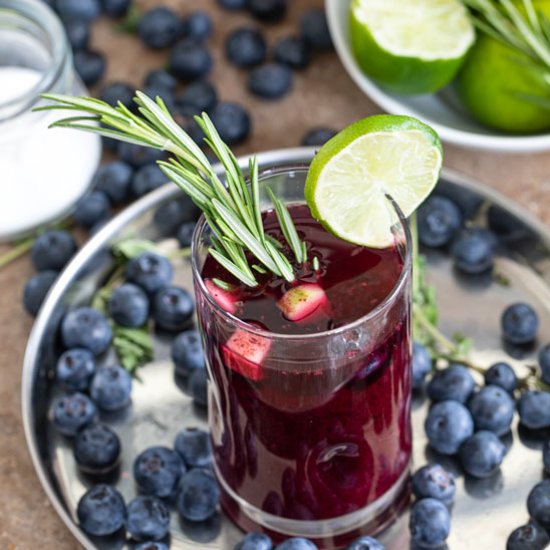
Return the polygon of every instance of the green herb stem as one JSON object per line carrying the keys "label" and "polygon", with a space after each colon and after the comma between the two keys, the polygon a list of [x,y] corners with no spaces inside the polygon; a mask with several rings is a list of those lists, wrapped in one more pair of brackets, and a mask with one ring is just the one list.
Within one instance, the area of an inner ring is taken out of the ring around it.
{"label": "green herb stem", "polygon": [[20,257],[27,253],[32,247],[36,238],[30,237],[18,243],[13,246],[5,253],[0,256],[0,268],[6,266]]}

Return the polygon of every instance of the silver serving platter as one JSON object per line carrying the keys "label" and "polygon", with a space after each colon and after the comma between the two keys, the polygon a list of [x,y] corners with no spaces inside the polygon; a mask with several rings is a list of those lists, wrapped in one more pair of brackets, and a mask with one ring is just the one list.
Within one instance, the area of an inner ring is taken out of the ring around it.
{"label": "silver serving platter", "polygon": [[[482,221],[490,214],[495,224],[502,227],[499,239],[501,250],[495,266],[500,282],[491,277],[465,278],[456,274],[447,255],[439,252],[428,252],[428,278],[437,288],[441,328],[447,334],[459,331],[475,340],[474,360],[485,367],[498,360],[510,360],[520,374],[536,360],[536,348],[503,351],[500,333],[500,313],[511,302],[525,300],[535,307],[540,317],[540,345],[550,338],[550,231],[527,212],[488,187],[445,170],[438,190],[454,195]],[[49,295],[36,321],[28,342],[22,378],[22,411],[27,442],[38,477],[54,508],[77,540],[86,549],[112,550],[133,547],[121,537],[91,539],[78,526],[75,515],[76,503],[91,481],[76,470],[69,442],[52,430],[47,418],[48,405],[56,391],[52,373],[59,350],[56,327],[68,304],[87,302],[113,264],[108,249],[110,242],[125,236],[158,239],[152,220],[154,210],[180,193],[174,185],[166,185],[130,206],[110,222],[87,243],[61,275]],[[447,548],[458,550],[503,548],[511,530],[527,521],[526,499],[531,487],[543,477],[541,449],[544,434],[529,434],[517,428],[517,419],[506,441],[508,452],[500,471],[488,480],[466,479],[455,461],[434,456],[427,445],[423,425],[428,403],[420,396],[413,401],[414,463],[417,468],[429,459],[442,460],[457,476],[457,497],[452,510],[452,529]],[[116,485],[128,502],[136,493],[131,472],[133,458],[145,447],[155,444],[172,445],[175,434],[186,425],[206,426],[206,416],[176,384],[169,356],[169,342],[157,337],[154,361],[139,371],[142,382],[135,382],[131,406],[121,414],[103,417],[120,435],[123,446],[122,462]],[[231,550],[243,535],[221,512],[204,525],[182,522],[174,512],[171,523],[170,548],[179,550],[200,548]],[[314,148],[299,148],[258,154],[260,169],[308,164],[315,152]],[[388,550],[409,549],[408,514],[404,513],[381,537]],[[176,282],[191,290],[190,263],[183,259],[177,266]],[[239,160],[244,169],[248,164],[248,158]]]}

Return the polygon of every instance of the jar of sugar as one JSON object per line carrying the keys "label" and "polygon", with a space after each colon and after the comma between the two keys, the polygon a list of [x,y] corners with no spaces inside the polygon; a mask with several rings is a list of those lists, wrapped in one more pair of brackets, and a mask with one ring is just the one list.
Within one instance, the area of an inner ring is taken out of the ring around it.
{"label": "jar of sugar", "polygon": [[60,117],[58,112],[32,112],[32,109],[45,103],[40,94],[45,92],[79,95],[87,95],[73,68],[72,54],[61,23],[52,10],[40,0],[0,0],[0,240],[11,240],[65,216],[88,189],[100,159],[101,149],[100,137],[91,134],[58,130],[48,130],[48,125]]}

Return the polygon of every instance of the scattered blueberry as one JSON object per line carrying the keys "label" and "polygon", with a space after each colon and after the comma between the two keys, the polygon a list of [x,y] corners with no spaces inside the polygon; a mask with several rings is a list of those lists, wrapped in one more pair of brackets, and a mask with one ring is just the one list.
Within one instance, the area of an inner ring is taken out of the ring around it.
{"label": "scattered blueberry", "polygon": [[148,319],[149,309],[149,299],[146,293],[138,286],[131,283],[125,283],[114,289],[108,301],[108,311],[113,320],[119,325],[126,327],[140,327],[144,325]]}
{"label": "scattered blueberry", "polygon": [[527,508],[530,515],[539,525],[546,529],[550,528],[550,480],[545,479],[534,486],[528,495],[527,504]]}
{"label": "scattered blueberry", "polygon": [[166,447],[156,446],[147,449],[138,455],[134,462],[133,470],[135,479],[138,486],[144,493],[160,497],[167,497],[172,495],[176,489],[181,476],[185,469],[179,456],[176,452]]}
{"label": "scattered blueberry", "polygon": [[438,401],[453,400],[462,403],[466,402],[474,390],[475,386],[475,382],[469,370],[462,365],[456,364],[451,364],[446,368],[435,372],[427,387],[427,393],[430,399],[437,402]]}
{"label": "scattered blueberry", "polygon": [[148,73],[145,78],[144,83],[145,86],[154,88],[163,89],[173,93],[176,90],[177,82],[176,78],[167,71],[163,69],[154,69]]}
{"label": "scattered blueberry", "polygon": [[72,215],[75,222],[78,226],[89,229],[98,223],[109,218],[111,214],[110,206],[110,202],[106,194],[101,191],[94,190],[89,193],[80,199],[76,205]]}
{"label": "scattered blueberry", "polygon": [[134,283],[142,288],[149,294],[154,293],[166,287],[170,284],[173,273],[173,269],[171,263],[166,257],[150,252],[145,252],[129,261],[126,267],[125,272],[126,279],[130,282]]}
{"label": "scattered blueberry", "polygon": [[217,0],[219,5],[223,8],[229,10],[237,10],[245,8],[246,4],[246,0]]}
{"label": "scattered blueberry", "polygon": [[286,12],[287,4],[286,0],[246,0],[246,6],[250,13],[256,18],[265,22],[278,22],[283,18]]}
{"label": "scattered blueberry", "polygon": [[108,15],[114,17],[122,17],[127,13],[131,6],[132,0],[101,0],[101,4],[103,12]]}
{"label": "scattered blueberry", "polygon": [[47,294],[57,278],[59,272],[49,270],[47,271],[42,271],[30,277],[25,285],[23,293],[23,304],[28,313],[33,316],[36,316]]}
{"label": "scattered blueberry", "polygon": [[152,316],[157,326],[163,329],[171,331],[179,331],[190,321],[194,308],[193,300],[187,291],[182,288],[173,286],[161,290],[154,296],[152,307]]}
{"label": "scattered blueberry", "polygon": [[323,9],[311,9],[303,14],[300,20],[300,33],[302,37],[311,48],[318,50],[326,50],[332,48],[332,40],[328,26],[326,15]]}
{"label": "scattered blueberry", "polygon": [[246,534],[244,538],[235,546],[234,550],[273,550],[273,544],[269,536],[265,535],[267,534],[251,532]]}
{"label": "scattered blueberry", "polygon": [[178,228],[185,222],[191,222],[198,218],[199,211],[196,206],[188,196],[182,196],[175,199],[173,199],[165,203],[158,208],[153,217],[153,223],[163,237],[174,236]]}
{"label": "scattered blueberry", "polygon": [[158,540],[162,539],[168,534],[170,518],[169,511],[165,504],[158,498],[154,496],[144,495],[140,495],[133,499],[127,506],[127,512],[126,529],[132,538],[139,541],[146,540]]}
{"label": "scattered blueberry", "polygon": [[156,101],[160,98],[166,107],[169,111],[174,117],[174,111],[176,107],[176,101],[173,92],[164,87],[154,86],[147,86],[142,89],[142,92],[150,98]]}
{"label": "scattered blueberry", "polygon": [[542,453],[543,455],[543,462],[544,468],[546,472],[550,472],[550,440],[546,440],[543,445]]}
{"label": "scattered blueberry", "polygon": [[455,481],[453,475],[439,464],[434,463],[425,466],[416,471],[412,478],[412,490],[417,499],[432,498],[439,500],[448,505],[452,504],[456,490]]}
{"label": "scattered blueberry", "polygon": [[129,164],[136,169],[154,163],[158,160],[161,160],[164,156],[164,152],[159,150],[131,143],[123,142],[119,142],[117,148],[117,154],[121,160]]}
{"label": "scattered blueberry", "polygon": [[520,423],[527,428],[532,429],[550,428],[550,393],[544,391],[532,390],[523,392],[518,403],[518,411],[520,419]]}
{"label": "scattered blueberry", "polygon": [[337,131],[331,128],[325,127],[319,127],[309,130],[303,137],[300,145],[307,146],[322,146],[333,137],[337,134]]}
{"label": "scattered blueberry", "polygon": [[89,350],[81,348],[74,348],[65,351],[58,359],[56,367],[56,380],[64,387],[71,390],[82,391],[88,389],[91,379],[96,371],[96,365],[94,356]]}
{"label": "scattered blueberry", "polygon": [[412,383],[413,389],[418,390],[422,388],[426,375],[431,371],[432,365],[432,360],[428,349],[422,344],[418,342],[413,342],[412,365]]}
{"label": "scattered blueberry", "polygon": [[484,430],[480,430],[464,441],[460,448],[459,453],[462,466],[467,473],[477,478],[485,478],[491,476],[498,470],[503,460],[505,453],[505,446],[495,433]]}
{"label": "scattered blueberry", "polygon": [[129,200],[130,194],[130,183],[134,172],[132,167],[128,164],[122,161],[112,161],[99,167],[94,177],[93,184],[94,188],[108,196],[111,205],[117,205]]}
{"label": "scattered blueberry", "polygon": [[204,367],[203,369],[196,369],[190,374],[188,382],[188,390],[196,404],[206,407],[208,402],[207,393],[207,388],[208,376],[207,371]]}
{"label": "scattered blueberry", "polygon": [[282,97],[288,93],[292,86],[293,76],[291,71],[287,66],[276,63],[267,63],[252,69],[249,75],[248,84],[248,88],[253,94],[266,99],[277,99]]}
{"label": "scattered blueberry", "polygon": [[307,539],[299,537],[295,537],[285,540],[282,544],[277,545],[276,550],[318,550],[318,547],[314,543]]}
{"label": "scattered blueberry", "polygon": [[533,523],[530,523],[516,528],[510,535],[506,544],[506,550],[544,550],[550,542],[548,535],[544,529]]}
{"label": "scattered blueberry", "polygon": [[92,50],[79,50],[74,53],[73,60],[75,69],[85,85],[91,86],[98,82],[102,77],[106,68],[106,61],[104,56],[102,53]]}
{"label": "scattered blueberry", "polygon": [[175,439],[174,448],[187,467],[209,467],[212,461],[212,455],[209,432],[196,428],[186,428],[178,433]]}
{"label": "scattered blueberry", "polygon": [[529,304],[520,302],[508,306],[503,313],[501,319],[501,327],[504,340],[512,344],[526,344],[531,342],[535,339],[539,323],[538,316],[534,310]]}
{"label": "scattered blueberry", "polygon": [[309,48],[305,40],[299,37],[291,36],[286,36],[277,41],[274,47],[274,57],[276,61],[293,69],[302,69],[308,66],[310,59],[309,52]]}
{"label": "scattered blueberry", "polygon": [[240,105],[236,103],[224,102],[219,102],[210,113],[210,117],[214,125],[217,129],[221,138],[226,144],[231,145],[242,143],[248,137],[251,127],[251,123],[250,118],[246,110]]}
{"label": "scattered blueberry", "polygon": [[50,230],[37,237],[31,249],[31,258],[33,265],[37,271],[59,271],[64,268],[78,248],[72,235],[68,231],[60,230]]}
{"label": "scattered blueberry", "polygon": [[81,307],[70,311],[66,314],[62,322],[61,329],[62,339],[66,348],[82,347],[91,351],[94,355],[98,355],[106,351],[110,344],[112,339],[112,330],[110,325],[104,315],[97,310],[89,307]]}
{"label": "scattered blueberry", "polygon": [[205,11],[197,11],[189,14],[184,20],[184,33],[186,37],[198,41],[204,40],[211,36],[213,29],[213,25],[211,17]]}
{"label": "scattered blueberry", "polygon": [[69,436],[74,436],[83,428],[89,425],[95,421],[97,417],[97,409],[94,403],[84,394],[78,392],[68,395],[62,396],[54,400],[50,409],[50,418],[57,430],[64,435]]}
{"label": "scattered blueberry", "polygon": [[176,506],[179,513],[182,517],[191,521],[204,521],[214,514],[219,501],[220,491],[213,474],[208,470],[200,468],[194,468],[182,476],[176,502]]}
{"label": "scattered blueberry", "polygon": [[438,500],[430,498],[426,498],[418,501],[412,506],[409,525],[412,540],[420,547],[429,548],[435,548],[443,545],[449,534],[450,530],[450,516],[448,508]]}
{"label": "scattered blueberry", "polygon": [[114,487],[104,484],[99,484],[90,488],[80,499],[77,506],[77,515],[81,527],[86,533],[96,536],[104,536],[112,534],[118,531],[124,524],[126,517],[126,509],[123,497]]}
{"label": "scattered blueberry", "polygon": [[126,108],[131,109],[134,107],[133,97],[134,99],[135,89],[131,85],[124,82],[113,82],[103,86],[99,92],[99,99],[114,107],[118,105],[119,102],[123,104]]}
{"label": "scattered blueberry", "polygon": [[492,365],[485,373],[484,377],[486,385],[492,385],[499,386],[511,394],[517,388],[518,382],[515,372],[509,364],[505,362],[499,362]]}
{"label": "scattered blueberry", "polygon": [[141,197],[165,184],[168,180],[166,175],[162,171],[157,164],[147,164],[136,171],[132,179],[131,184],[132,193],[137,197]]}
{"label": "scattered blueberry", "polygon": [[100,5],[99,0],[80,0],[76,2],[73,0],[55,0],[55,7],[60,17],[65,20],[80,20],[91,21],[97,18],[100,13]]}
{"label": "scattered blueberry", "polygon": [[361,536],[350,543],[346,548],[346,550],[385,550],[385,546],[381,542],[374,538],[369,536]]}
{"label": "scattered blueberry", "polygon": [[111,411],[119,410],[125,407],[129,404],[131,399],[132,381],[131,375],[120,365],[99,368],[92,380],[90,387],[90,393],[91,397],[97,406],[102,410]]}
{"label": "scattered blueberry", "polygon": [[179,228],[176,236],[178,241],[181,248],[187,248],[191,246],[193,236],[196,224],[193,222],[184,222]]}
{"label": "scattered blueberry", "polygon": [[206,81],[197,81],[188,85],[178,97],[178,101],[184,103],[188,103],[194,106],[199,113],[204,111],[207,112],[214,108],[218,100],[216,91],[213,85]]}
{"label": "scattered blueberry", "polygon": [[187,39],[178,43],[171,51],[169,55],[168,65],[170,72],[180,79],[186,81],[191,81],[199,79],[207,75],[211,70],[213,63],[212,57],[208,49],[194,40]]}
{"label": "scattered blueberry", "polygon": [[225,42],[225,49],[228,59],[237,66],[243,68],[249,68],[260,64],[265,60],[267,52],[267,46],[266,41],[263,35],[259,30],[249,27],[241,27],[230,33]]}
{"label": "scattered blueberry", "polygon": [[538,355],[538,361],[541,371],[541,378],[545,383],[550,384],[550,344],[546,344],[546,345],[542,347]]}
{"label": "scattered blueberry", "polygon": [[138,26],[138,33],[142,41],[149,47],[155,49],[162,49],[173,45],[183,36],[184,30],[183,22],[178,15],[168,8],[164,6],[159,6],[144,13],[140,18]]}
{"label": "scattered blueberry", "polygon": [[78,433],[75,439],[73,449],[75,460],[82,471],[93,474],[103,474],[112,470],[118,463],[120,456],[121,448],[120,441],[116,433],[107,426],[103,424],[95,424],[85,428]]}
{"label": "scattered blueberry", "polygon": [[144,542],[137,545],[133,547],[133,550],[169,550],[168,546],[164,543],[160,542],[155,542],[147,541],[149,542]]}
{"label": "scattered blueberry", "polygon": [[81,19],[72,19],[65,22],[65,30],[70,45],[73,50],[83,50],[88,47],[90,39],[90,23]]}
{"label": "scattered blueberry", "polygon": [[474,420],[474,423],[477,430],[488,430],[493,432],[500,436],[505,435],[510,429],[515,409],[515,402],[506,390],[497,386],[488,385],[484,387],[476,394],[471,399],[468,406]]}
{"label": "scattered blueberry", "polygon": [[474,231],[464,231],[453,243],[451,251],[455,267],[460,271],[467,274],[472,275],[480,274],[492,269],[494,262],[494,235],[488,232]]}
{"label": "scattered blueberry", "polygon": [[427,436],[431,446],[438,452],[445,455],[451,455],[457,453],[460,446],[474,432],[474,424],[470,413],[466,407],[457,401],[443,401],[436,404],[431,408],[425,421],[425,428]]}
{"label": "scattered blueberry", "polygon": [[171,351],[172,360],[174,361],[176,372],[181,375],[189,375],[193,370],[204,368],[205,364],[204,354],[200,335],[197,330],[192,329],[181,333],[173,340]]}
{"label": "scattered blueberry", "polygon": [[420,243],[429,247],[441,247],[447,245],[451,240],[462,224],[462,215],[456,204],[446,197],[436,195],[432,195],[419,207],[417,215],[418,230]]}

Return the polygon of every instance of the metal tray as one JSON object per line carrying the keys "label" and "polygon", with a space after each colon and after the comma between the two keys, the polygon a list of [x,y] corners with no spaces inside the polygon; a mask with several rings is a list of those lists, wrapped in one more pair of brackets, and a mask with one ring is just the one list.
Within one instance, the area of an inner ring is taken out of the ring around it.
{"label": "metal tray", "polygon": [[[457,330],[475,339],[474,360],[486,366],[500,359],[511,361],[520,371],[535,360],[536,349],[503,351],[498,320],[504,307],[517,300],[526,300],[537,309],[541,322],[539,335],[550,337],[550,231],[526,212],[491,189],[445,170],[438,191],[455,196],[477,221],[484,224],[489,217],[498,232],[502,251],[494,267],[500,276],[500,283],[491,278],[463,278],[454,273],[449,258],[442,252],[428,252],[428,277],[436,287],[443,332],[450,334]],[[69,443],[51,428],[47,419],[47,407],[56,390],[52,373],[59,350],[56,328],[68,304],[86,303],[110,268],[109,242],[124,235],[157,239],[151,217],[158,207],[180,193],[174,185],[167,185],[143,198],[122,212],[88,242],[65,270],[50,293],[37,319],[29,339],[25,357],[22,382],[22,411],[27,442],[38,477],[55,509],[77,540],[87,549],[111,550],[131,547],[122,538],[91,539],[78,526],[75,516],[76,503],[91,481],[77,471]],[[452,458],[443,461],[457,476],[457,497],[452,510],[452,530],[447,547],[455,550],[504,548],[508,533],[528,519],[525,502],[530,488],[542,478],[541,439],[517,429],[517,420],[507,438],[508,453],[500,471],[491,478],[479,481],[465,478]],[[206,426],[206,413],[194,405],[175,383],[169,355],[169,342],[156,338],[155,361],[140,370],[143,383],[135,382],[131,407],[120,414],[105,417],[121,437],[123,452],[120,471],[114,482],[128,501],[136,494],[131,472],[132,461],[137,452],[152,444],[172,444],[175,434],[186,425]],[[231,550],[243,534],[220,513],[205,524],[185,523],[172,514],[170,548],[179,550],[196,548]],[[431,455],[424,433],[423,424],[428,404],[425,399],[417,398],[413,401],[414,461],[416,467],[423,465]],[[260,168],[307,164],[315,153],[312,147],[262,153],[258,156]],[[405,512],[381,537],[389,550],[409,549],[408,518]],[[182,261],[177,270],[177,283],[191,289],[190,263]],[[247,158],[242,158],[240,166],[247,167]]]}

